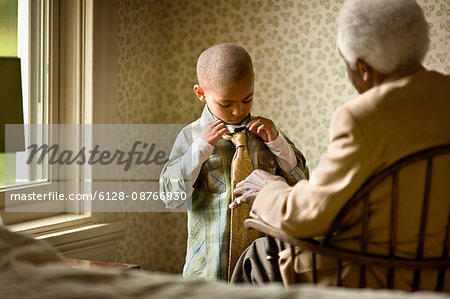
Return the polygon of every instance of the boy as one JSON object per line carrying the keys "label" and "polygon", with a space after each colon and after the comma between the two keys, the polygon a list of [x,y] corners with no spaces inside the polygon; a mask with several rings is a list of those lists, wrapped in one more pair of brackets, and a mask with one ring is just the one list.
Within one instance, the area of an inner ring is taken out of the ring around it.
{"label": "boy", "polygon": [[[308,170],[302,153],[296,149],[292,143],[279,133],[273,122],[269,119],[261,117],[252,118],[250,114],[253,98],[253,83],[254,77],[252,61],[248,53],[238,45],[226,43],[213,46],[203,52],[199,57],[197,63],[197,75],[198,83],[194,87],[194,91],[200,101],[206,102],[201,118],[185,127],[178,135],[168,161],[160,175],[160,191],[165,193],[176,192],[185,192],[191,200],[188,212],[188,238],[186,262],[183,271],[184,276],[198,276],[206,279],[227,280],[230,228],[230,208],[231,195],[230,176],[231,162],[236,149],[232,142],[222,139],[223,135],[246,129],[248,151],[254,168],[260,168],[272,173],[282,175],[288,183],[293,184],[299,180],[307,178]],[[168,200],[166,196],[165,202],[167,208],[174,208],[181,205],[183,201]]]}

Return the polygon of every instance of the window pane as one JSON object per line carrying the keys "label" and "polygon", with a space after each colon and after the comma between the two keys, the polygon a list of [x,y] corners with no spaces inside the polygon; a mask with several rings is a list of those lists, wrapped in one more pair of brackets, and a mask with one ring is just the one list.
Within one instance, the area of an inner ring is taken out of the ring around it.
{"label": "window pane", "polygon": [[[28,88],[28,79],[29,75],[28,66],[29,46],[28,41],[28,28],[29,24],[28,13],[28,0],[19,0],[18,3],[17,42],[17,55],[21,61],[21,69],[22,91],[22,98],[24,114],[24,123],[28,125],[28,117],[29,113],[28,108],[28,102],[29,97]],[[28,170],[22,167],[16,167],[16,182],[20,184],[29,181],[21,179],[19,178],[28,178]],[[24,152],[16,152],[16,160],[19,161],[23,159],[26,153]],[[16,163],[16,165],[20,165],[20,163]]]}
{"label": "window pane", "polygon": [[17,52],[17,12],[18,0],[7,0],[5,1],[0,1],[0,56],[16,56]]}
{"label": "window pane", "polygon": [[[17,56],[17,36],[18,0],[7,0],[5,1],[0,1],[0,56]],[[0,152],[0,188],[5,186],[5,154]],[[13,164],[11,169],[9,169],[11,177],[15,177],[15,166]],[[13,154],[8,152],[8,155],[15,155]]]}
{"label": "window pane", "polygon": [[[23,98],[24,116],[24,124],[36,123],[41,124],[46,123],[47,119],[46,112],[46,107],[48,100],[47,88],[48,84],[47,65],[48,55],[47,46],[48,26],[47,1],[40,1],[18,0],[17,45],[17,55],[21,60]],[[26,184],[33,182],[47,181],[47,165],[43,163],[37,167],[23,167],[27,158],[27,152],[16,152],[16,159],[15,176],[17,185]],[[41,136],[32,136],[25,134],[26,146],[36,138],[46,138],[46,132],[42,132]]]}

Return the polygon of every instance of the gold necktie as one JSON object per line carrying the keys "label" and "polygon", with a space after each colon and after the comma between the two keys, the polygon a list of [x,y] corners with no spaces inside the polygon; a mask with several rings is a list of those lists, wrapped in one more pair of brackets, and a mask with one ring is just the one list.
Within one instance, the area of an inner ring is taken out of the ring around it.
{"label": "gold necktie", "polygon": [[[254,230],[244,230],[244,222],[249,216],[251,205],[243,204],[231,210],[230,231],[230,247],[229,256],[228,279],[230,282],[231,275],[240,256],[243,252],[258,236],[258,232]],[[226,140],[231,140],[236,147],[236,151],[231,164],[231,180],[232,192],[233,191],[237,183],[243,180],[253,171],[253,167],[247,147],[246,131],[242,131],[231,135],[227,134],[222,137]],[[235,200],[234,194],[232,193],[232,202]]]}

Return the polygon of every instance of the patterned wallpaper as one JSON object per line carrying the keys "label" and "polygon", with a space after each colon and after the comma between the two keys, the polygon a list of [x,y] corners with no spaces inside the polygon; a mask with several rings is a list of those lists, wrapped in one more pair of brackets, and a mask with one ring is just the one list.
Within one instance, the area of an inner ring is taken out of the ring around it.
{"label": "patterned wallpaper", "polygon": [[[189,123],[200,116],[202,106],[191,89],[196,82],[195,65],[198,55],[209,46],[223,42],[235,42],[247,49],[254,61],[255,73],[255,100],[252,113],[271,118],[296,144],[304,152],[311,169],[316,165],[328,142],[328,125],[332,112],[340,104],[357,94],[347,79],[344,65],[337,53],[335,43],[337,15],[343,1],[321,0],[248,0],[205,0],[201,1],[187,0],[119,0],[118,87],[118,118],[120,123]],[[138,263],[148,269],[173,272],[180,272],[184,262],[185,242],[185,215],[173,213],[134,214],[125,215],[129,225],[126,239],[120,246],[118,260]],[[426,67],[450,74],[450,0],[418,0],[425,12],[431,31],[431,47],[425,63]]]}

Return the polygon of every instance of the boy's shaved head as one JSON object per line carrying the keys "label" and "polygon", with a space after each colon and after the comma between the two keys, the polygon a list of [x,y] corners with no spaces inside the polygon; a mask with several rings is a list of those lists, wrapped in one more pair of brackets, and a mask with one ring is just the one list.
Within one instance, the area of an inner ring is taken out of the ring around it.
{"label": "boy's shaved head", "polygon": [[230,43],[224,43],[215,45],[207,49],[199,56],[196,67],[198,83],[203,89],[216,88],[225,88],[226,85],[231,82],[238,82],[243,78],[250,74],[253,78],[253,69],[252,60],[246,50],[238,45]]}

